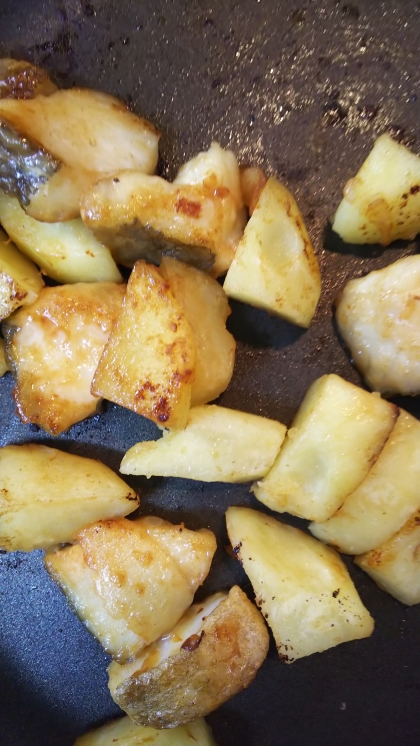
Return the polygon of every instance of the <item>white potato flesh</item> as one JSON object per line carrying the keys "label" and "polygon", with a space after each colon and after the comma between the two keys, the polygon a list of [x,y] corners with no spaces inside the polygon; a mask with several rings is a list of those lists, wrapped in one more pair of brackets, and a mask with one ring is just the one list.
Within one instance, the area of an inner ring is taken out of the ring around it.
{"label": "white potato flesh", "polygon": [[20,100],[8,99],[0,100],[0,117],[9,123],[21,133],[38,143],[51,154],[67,165],[100,173],[107,173],[122,169],[136,169],[152,174],[157,166],[159,133],[150,122],[130,112],[122,101],[101,92],[77,88],[57,91],[48,97],[40,95],[31,100]]}
{"label": "white potato flesh", "polygon": [[80,531],[77,537],[81,549],[70,548],[46,557],[47,568],[68,597],[72,606],[108,652],[118,660],[124,662],[136,656],[145,647],[164,634],[169,633],[193,601],[194,593],[207,576],[216,547],[215,535],[206,529],[191,532],[182,525],[174,525],[154,516],[130,521],[124,519],[97,522]]}
{"label": "white potato flesh", "polygon": [[249,215],[252,215],[261,193],[268,179],[260,167],[242,167],[240,174],[240,181],[241,191],[244,203],[248,207]]}
{"label": "white potato flesh", "polygon": [[120,468],[121,473],[151,476],[171,476],[187,478],[207,482],[246,482],[264,475],[268,472],[278,453],[285,436],[286,428],[283,424],[266,418],[212,405],[207,405],[190,409],[187,425],[184,430],[172,433],[165,433],[160,440],[141,442],[132,447],[123,458]]}
{"label": "white potato flesh", "polygon": [[51,434],[56,435],[96,412],[100,402],[100,398],[91,394],[91,383],[105,345],[120,313],[125,287],[114,283],[75,283],[77,284],[43,288],[34,303],[17,311],[2,328],[8,338],[7,353],[16,382],[13,394],[21,421],[35,423]]}
{"label": "white potato flesh", "polygon": [[9,367],[5,357],[5,343],[4,339],[0,338],[0,377],[2,377],[9,369]]}
{"label": "white potato flesh", "polygon": [[65,222],[53,223],[40,222],[26,214],[16,198],[7,196],[0,190],[0,222],[10,237],[21,251],[39,266],[44,274],[62,283],[87,282],[121,282],[122,278],[108,248],[96,240],[80,219]]}
{"label": "white potato flesh", "polygon": [[420,510],[393,536],[386,542],[372,550],[355,558],[356,564],[366,571],[379,587],[406,605],[412,605],[420,603]]}
{"label": "white potato flesh", "polygon": [[308,327],[315,313],[321,290],[321,281],[318,263],[309,237],[295,199],[285,187],[272,177],[267,182],[261,191],[256,205],[242,237],[224,283],[224,289],[228,297],[262,308],[300,326]]}
{"label": "white potato flesh", "polygon": [[161,274],[169,283],[172,293],[183,309],[191,326],[195,348],[195,375],[191,391],[191,406],[198,406],[214,400],[226,389],[232,377],[235,357],[236,343],[234,337],[226,330],[226,321],[231,311],[225,294],[219,283],[206,273],[182,262],[165,256],[160,267]]}
{"label": "white potato flesh", "polygon": [[138,171],[120,171],[111,178],[101,179],[84,194],[81,203],[81,215],[87,227],[111,249],[116,261],[131,267],[137,259],[143,259],[159,264],[163,255],[169,255],[208,271],[217,276],[227,270],[232,260],[235,248],[231,240],[231,234],[237,219],[237,208],[235,200],[227,189],[214,190],[202,184],[188,185],[170,183],[159,177],[146,175]]}
{"label": "white potato flesh", "polygon": [[168,729],[160,730],[149,727],[134,724],[129,717],[125,716],[117,720],[112,721],[97,729],[89,732],[77,739],[74,746],[115,746],[116,742],[120,746],[141,746],[145,744],[149,746],[216,746],[210,729],[203,718],[186,725]]}
{"label": "white potato flesh", "polygon": [[201,152],[183,165],[178,172],[173,183],[183,185],[205,184],[209,188],[214,190],[222,188],[228,189],[235,200],[238,210],[242,208],[244,203],[242,197],[239,166],[235,155],[232,151],[223,149],[218,143],[213,142],[207,151]]}
{"label": "white potato flesh", "polygon": [[169,428],[181,428],[186,425],[191,399],[191,385],[194,378],[195,350],[192,329],[181,306],[176,300],[156,267],[139,260],[134,267],[129,279],[121,313],[105,347],[92,382],[92,393],[112,401],[152,420],[157,424]]}
{"label": "white potato flesh", "polygon": [[343,505],[337,513],[324,523],[314,523],[309,528],[314,536],[348,554],[361,554],[381,545],[400,529],[405,523],[420,507],[420,421],[401,410],[397,421],[375,464],[355,491],[346,497]]}
{"label": "white potato flesh", "polygon": [[100,462],[36,444],[12,445],[0,449],[0,547],[8,551],[30,551],[34,549],[45,549],[61,543],[72,543],[75,535],[82,527],[99,519],[124,516],[136,509],[140,499],[113,471]]}
{"label": "white potato flesh", "polygon": [[363,605],[344,564],[338,554],[298,529],[283,524],[271,517],[247,508],[230,507],[226,515],[228,535],[234,551],[253,585],[257,603],[273,633],[281,660],[289,663],[316,652],[320,652],[345,642],[370,636],[374,625],[372,617]]}
{"label": "white potato flesh", "polygon": [[139,675],[159,665],[164,660],[179,653],[181,649],[193,650],[201,638],[201,629],[205,620],[220,603],[228,597],[228,592],[219,592],[207,598],[203,602],[194,604],[187,609],[179,621],[170,632],[162,636],[143,649],[135,659],[122,665],[114,661],[108,666],[109,682],[108,686],[113,697],[119,685],[135,674]]}
{"label": "white potato flesh", "polygon": [[0,230],[0,320],[4,319],[20,306],[33,303],[44,284],[41,274],[35,264],[22,254],[8,237]]}
{"label": "white potato flesh", "polygon": [[365,244],[377,243],[386,245],[397,239],[414,239],[420,229],[420,158],[411,152],[403,145],[397,143],[388,134],[383,134],[375,142],[372,150],[355,177],[348,181],[343,192],[343,198],[334,217],[333,229],[346,243]]}
{"label": "white potato flesh", "polygon": [[336,319],[341,334],[352,355],[353,360],[371,389],[389,395],[399,394],[412,395],[420,393],[420,255],[415,255],[404,258],[379,271],[374,271],[363,277],[354,279],[347,283],[339,297],[336,310]]}
{"label": "white potato flesh", "polygon": [[265,478],[253,486],[253,492],[258,499],[273,510],[290,513],[309,520],[325,521],[335,513],[348,495],[352,493],[365,477],[381,451],[393,427],[398,414],[398,408],[378,396],[371,394],[331,373],[316,380],[308,390],[288,432],[285,441],[271,470]]}

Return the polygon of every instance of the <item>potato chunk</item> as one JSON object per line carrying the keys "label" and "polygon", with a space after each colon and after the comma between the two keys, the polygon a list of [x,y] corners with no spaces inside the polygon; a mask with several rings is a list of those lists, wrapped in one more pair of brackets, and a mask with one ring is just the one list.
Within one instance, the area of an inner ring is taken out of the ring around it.
{"label": "potato chunk", "polygon": [[0,228],[0,320],[4,319],[20,306],[33,303],[44,284],[42,277],[37,267],[19,251]]}
{"label": "potato chunk", "polygon": [[407,395],[420,393],[420,256],[416,255],[403,258],[381,270],[374,271],[363,277],[352,280],[347,283],[339,297],[337,305],[336,318],[340,332],[351,353],[355,363],[370,388],[388,395],[400,394]]}
{"label": "potato chunk", "polygon": [[50,95],[55,92],[57,88],[50,79],[46,70],[29,62],[21,60],[17,60],[9,58],[2,58],[0,61],[0,98],[29,99],[41,94],[45,96]]}
{"label": "potato chunk", "polygon": [[136,171],[121,171],[112,177],[100,180],[84,194],[81,204],[81,215],[86,225],[100,241],[109,246],[116,261],[130,267],[140,258],[158,265],[164,255],[169,255],[218,276],[227,270],[235,253],[229,238],[237,217],[236,203],[228,190],[214,190],[203,184],[194,185],[172,184],[159,177],[152,177]]}
{"label": "potato chunk", "polygon": [[119,283],[122,279],[117,267],[108,249],[97,241],[80,219],[62,223],[44,223],[32,218],[21,208],[17,199],[0,192],[0,222],[10,237],[16,244],[18,248],[38,265],[44,274],[62,283],[111,281]]}
{"label": "potato chunk", "polygon": [[159,730],[134,724],[128,716],[110,722],[99,728],[89,732],[77,739],[74,746],[115,746],[116,742],[120,746],[141,746],[145,744],[149,746],[216,746],[209,727],[202,718],[187,725],[169,729]]}
{"label": "potato chunk", "polygon": [[262,616],[237,585],[228,594],[207,616],[205,602],[198,631],[185,640],[182,619],[180,631],[177,626],[170,635],[174,640],[179,639],[182,647],[171,646],[170,653],[156,664],[151,658],[130,663],[122,667],[112,662],[109,668],[111,694],[116,702],[135,723],[160,728],[169,728],[187,723],[212,711],[250,684],[267,655],[269,638]]}
{"label": "potato chunk", "polygon": [[309,520],[324,521],[334,514],[346,498],[362,481],[381,451],[398,415],[397,407],[334,375],[326,375],[314,382],[308,390],[294,420],[272,469],[264,479],[252,487],[257,498],[273,510],[290,513]]}
{"label": "potato chunk", "polygon": [[5,357],[5,343],[4,339],[0,338],[0,377],[2,377],[9,369],[9,367]]}
{"label": "potato chunk", "polygon": [[130,520],[101,521],[85,528],[77,536],[79,544],[45,556],[46,567],[68,598],[71,605],[90,631],[97,637],[107,652],[120,661],[127,661],[160,636],[169,632],[192,602],[195,591],[207,576],[216,547],[215,535],[208,530],[190,531],[182,525],[174,525],[155,517]]}
{"label": "potato chunk", "polygon": [[76,533],[84,526],[99,519],[124,516],[136,509],[139,503],[137,495],[110,469],[98,461],[73,455],[40,445],[27,444],[19,446],[7,446],[0,449],[0,548],[10,551],[28,551],[49,547],[61,543],[72,542]]}
{"label": "potato chunk", "polygon": [[234,364],[236,344],[234,337],[226,330],[226,321],[230,311],[226,295],[218,282],[207,274],[172,258],[164,257],[160,269],[162,276],[169,284],[171,291],[185,313],[192,329],[195,348],[195,375],[191,392],[191,406],[197,406],[214,400],[226,389],[232,377]]}
{"label": "potato chunk", "polygon": [[271,517],[247,508],[229,507],[226,516],[229,538],[235,553],[252,583],[256,596],[256,601],[273,632],[279,654],[282,660],[288,663],[316,652],[321,652],[344,642],[369,636],[373,630],[373,620],[361,601],[344,564],[338,554],[298,529],[281,523]]}
{"label": "potato chunk", "polygon": [[150,122],[130,112],[122,101],[101,92],[77,88],[59,90],[49,96],[40,95],[30,100],[0,99],[0,116],[23,134],[38,143],[50,153],[67,165],[99,173],[111,173],[119,169],[136,169],[153,174],[157,164],[159,134]]}
{"label": "potato chunk", "polygon": [[99,398],[91,394],[90,389],[93,376],[110,333],[118,318],[123,300],[124,286],[111,283],[78,284],[43,288],[34,304],[20,310],[2,326],[7,337],[7,354],[16,382],[13,394],[22,422],[37,424],[51,434],[57,435],[75,423],[95,413],[100,402]]}
{"label": "potato chunk", "polygon": [[224,289],[228,297],[262,308],[300,326],[308,327],[315,312],[321,289],[321,282],[318,263],[296,202],[290,192],[272,176],[262,188],[256,205],[238,246],[237,252],[225,279]]}
{"label": "potato chunk", "polygon": [[266,474],[274,462],[285,436],[286,428],[283,424],[269,419],[213,405],[205,406],[190,409],[187,425],[184,430],[172,433],[164,433],[163,438],[157,441],[141,442],[133,446],[125,455],[120,467],[121,472],[127,474],[183,477],[208,482],[216,481],[225,482],[245,482]]}
{"label": "potato chunk", "polygon": [[318,538],[327,543],[334,545],[340,551],[352,554],[360,554],[375,548],[390,539],[420,507],[420,421],[401,410],[397,421],[379,457],[365,478],[354,492],[346,497],[343,506],[326,523],[312,524],[309,529]]}
{"label": "potato chunk", "polygon": [[355,562],[370,575],[380,588],[389,593],[406,605],[412,605],[420,603],[420,509],[398,532],[387,541],[371,551],[356,557]]}
{"label": "potato chunk", "polygon": [[357,244],[379,243],[385,246],[397,239],[413,239],[420,230],[420,158],[412,153],[404,146],[395,142],[388,134],[383,134],[376,140],[372,150],[355,177],[348,181],[343,192],[343,199],[334,217],[333,228],[345,242]]}
{"label": "potato chunk", "polygon": [[104,350],[92,383],[92,393],[126,407],[154,421],[159,425],[169,428],[182,428],[186,424],[191,398],[191,386],[194,376],[195,350],[192,330],[181,307],[174,298],[167,284],[155,267],[140,261],[135,265],[129,280],[121,314]]}

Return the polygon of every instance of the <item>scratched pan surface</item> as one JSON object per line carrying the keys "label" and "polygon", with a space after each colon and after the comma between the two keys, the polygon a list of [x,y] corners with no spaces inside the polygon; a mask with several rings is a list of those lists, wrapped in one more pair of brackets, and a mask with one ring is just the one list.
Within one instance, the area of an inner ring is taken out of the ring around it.
{"label": "scratched pan surface", "polygon": [[[323,296],[311,330],[305,332],[236,302],[228,325],[238,341],[235,373],[221,404],[289,422],[310,383],[321,374],[335,372],[358,384],[359,380],[337,338],[331,312],[332,299],[345,280],[417,251],[417,243],[401,244],[384,251],[344,246],[330,236],[327,220],[338,203],[342,185],[361,163],[376,134],[389,130],[420,148],[418,47],[420,4],[406,0],[350,4],[340,0],[286,2],[259,0],[198,2],[67,0],[0,0],[0,53],[30,59],[45,65],[60,84],[91,86],[120,96],[163,129],[161,169],[169,178],[186,158],[209,146],[212,138],[233,149],[243,162],[259,164],[283,179],[297,196],[315,244],[323,275]],[[336,746],[418,744],[418,708],[420,685],[420,609],[407,608],[378,590],[369,578],[348,563],[362,598],[377,622],[372,639],[347,644],[288,666],[281,664],[272,645],[267,661],[250,688],[209,717],[218,746]],[[40,553],[0,555],[0,741],[3,746],[70,746],[80,733],[118,714],[106,688],[106,655],[68,608],[63,597],[44,572]],[[212,591],[238,582],[251,594],[250,586],[240,567],[225,552],[224,510],[231,504],[259,506],[244,486],[205,485],[176,479],[144,481],[127,480],[143,490],[142,513],[153,512],[191,527],[208,526],[216,532],[220,546],[205,590]],[[107,404],[103,414],[77,425],[52,443],[62,449],[101,458],[117,470],[122,453],[138,440],[155,436],[154,426],[131,413]],[[18,423],[11,398],[12,382],[9,374],[0,381],[1,443],[52,442],[41,430]],[[420,413],[416,400],[402,402],[414,414]]]}

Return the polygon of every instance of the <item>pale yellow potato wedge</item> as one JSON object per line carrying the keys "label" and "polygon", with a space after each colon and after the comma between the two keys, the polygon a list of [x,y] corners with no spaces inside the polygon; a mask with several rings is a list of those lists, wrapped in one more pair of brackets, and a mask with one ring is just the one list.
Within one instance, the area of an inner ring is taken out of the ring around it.
{"label": "pale yellow potato wedge", "polygon": [[314,536],[336,547],[339,551],[351,554],[362,554],[382,544],[392,537],[420,507],[420,423],[416,418],[401,410],[395,425],[375,464],[355,491],[347,496],[342,507],[325,523],[312,523],[310,529]]}
{"label": "pale yellow potato wedge", "polygon": [[194,378],[195,351],[192,329],[180,305],[175,299],[167,284],[154,266],[138,261],[130,276],[121,314],[112,332],[102,355],[92,383],[92,393],[128,408],[167,428],[181,428],[186,425],[191,399],[191,385]]}
{"label": "pale yellow potato wedge", "polygon": [[0,61],[0,98],[29,99],[41,94],[45,96],[50,95],[55,92],[57,88],[50,79],[46,70],[27,61],[8,58],[2,58]]}
{"label": "pale yellow potato wedge", "polygon": [[32,139],[65,164],[99,173],[107,173],[122,169],[136,169],[152,174],[157,166],[159,133],[150,122],[130,112],[122,101],[101,92],[77,88],[59,90],[49,96],[40,95],[30,100],[0,99],[0,118],[9,123],[24,135]]}
{"label": "pale yellow potato wedge", "polygon": [[238,246],[236,254],[227,274],[223,287],[229,297],[264,309],[302,327],[308,327],[315,313],[321,290],[321,281],[318,263],[301,215],[295,200],[289,191],[272,176],[263,187],[250,219]]}
{"label": "pale yellow potato wedge", "polygon": [[352,355],[354,362],[370,388],[390,396],[395,394],[412,395],[420,393],[420,255],[406,257],[384,268],[348,282],[339,296],[336,306],[336,319],[341,334]]}
{"label": "pale yellow potato wedge", "polygon": [[372,150],[355,177],[349,180],[343,189],[343,198],[335,215],[332,228],[345,242],[357,244],[367,244],[376,243],[387,245],[397,239],[414,239],[420,229],[420,158],[411,152],[403,145],[397,143],[388,134],[383,134],[375,142]]}
{"label": "pale yellow potato wedge", "polygon": [[406,605],[412,605],[420,603],[420,509],[403,527],[387,541],[369,552],[360,555],[355,558],[355,563],[368,573],[380,588],[387,592]]}
{"label": "pale yellow potato wedge", "polygon": [[200,719],[186,725],[164,730],[159,730],[134,724],[129,717],[126,716],[110,722],[99,728],[89,732],[77,739],[74,746],[116,746],[141,746],[145,744],[149,746],[216,746],[211,730],[204,720]]}
{"label": "pale yellow potato wedge", "polygon": [[0,320],[4,319],[20,306],[33,303],[44,284],[42,277],[37,267],[26,257],[22,254],[4,232],[0,228]]}
{"label": "pale yellow potato wedge", "polygon": [[[177,650],[171,644],[167,657],[158,656],[156,665],[151,658],[140,659],[140,668],[136,669],[136,661],[122,667],[112,662],[109,668],[111,695],[119,706],[138,724],[161,728],[170,728],[187,723],[208,714],[251,683],[267,655],[269,643],[269,636],[261,615],[238,586],[234,586],[227,597],[221,600],[207,616],[206,602],[198,631],[189,637]],[[182,637],[184,625],[181,621],[181,629],[175,628],[172,633],[174,639]]]}
{"label": "pale yellow potato wedge", "polygon": [[325,521],[335,513],[345,500],[360,484],[379,455],[393,427],[398,414],[399,408],[333,374],[320,377],[310,386],[287,434],[285,441],[271,470],[265,478],[252,487],[255,496],[273,510],[290,513],[309,520]]}
{"label": "pale yellow potato wedge", "polygon": [[122,278],[108,248],[97,241],[80,219],[70,221],[63,223],[47,223],[38,221],[26,214],[16,198],[7,196],[0,190],[0,222],[10,237],[21,251],[38,265],[43,273],[62,283],[87,282],[121,282]]}
{"label": "pale yellow potato wedge", "polygon": [[171,291],[183,310],[191,326],[195,348],[195,375],[191,392],[191,406],[202,405],[214,400],[226,389],[232,377],[234,364],[236,345],[235,338],[226,330],[226,321],[231,312],[226,295],[218,282],[206,273],[175,259],[164,257],[161,263],[160,270],[163,277],[169,284]]}
{"label": "pale yellow potato wedge", "polygon": [[1,377],[9,370],[9,366],[6,360],[5,355],[5,340],[1,338],[0,339],[0,377]]}
{"label": "pale yellow potato wedge", "polygon": [[214,190],[203,184],[187,185],[170,183],[157,176],[149,176],[139,171],[120,171],[111,177],[102,179],[86,191],[81,201],[81,215],[85,224],[99,240],[110,248],[116,261],[127,266],[132,266],[139,258],[159,265],[162,256],[169,255],[218,276],[227,270],[234,256],[235,243],[230,240],[237,218],[237,205],[228,189]]}
{"label": "pale yellow potato wedge", "polygon": [[95,173],[81,168],[77,168],[62,164],[59,169],[44,182],[40,184],[36,192],[30,196],[30,201],[24,208],[26,214],[39,221],[51,223],[73,220],[80,217],[80,200],[85,191],[100,178],[100,174]]}
{"label": "pale yellow potato wedge", "polygon": [[93,376],[106,343],[120,313],[124,294],[125,286],[112,283],[75,283],[77,284],[43,288],[32,305],[23,307],[3,324],[3,332],[7,338],[7,352],[8,360],[15,377],[14,398],[19,416],[23,422],[36,424],[53,435],[57,435],[71,426],[96,412],[101,400],[90,392]]}
{"label": "pale yellow potato wedge", "polygon": [[373,619],[363,605],[344,564],[338,554],[298,529],[281,523],[273,518],[248,508],[230,507],[226,515],[228,535],[234,551],[253,585],[256,601],[273,633],[279,654],[283,661],[290,663],[302,657],[325,650],[345,642],[370,636],[374,626]]}
{"label": "pale yellow potato wedge", "polygon": [[174,525],[155,517],[130,521],[123,519],[97,522],[80,531],[77,537],[79,544],[54,553],[47,554],[45,561],[47,569],[66,595],[71,605],[93,635],[97,637],[107,652],[121,662],[130,660],[149,644],[172,629],[192,602],[195,592],[207,576],[216,547],[215,535],[206,529],[191,532],[182,525]]}
{"label": "pale yellow potato wedge", "polygon": [[286,433],[286,426],[278,422],[266,418],[213,405],[204,405],[190,409],[187,425],[184,430],[171,433],[165,433],[160,440],[140,442],[131,448],[123,458],[120,468],[121,473],[151,476],[172,476],[188,478],[206,482],[246,482],[267,474],[279,451]]}
{"label": "pale yellow potato wedge", "polygon": [[10,551],[30,551],[34,549],[45,549],[57,544],[72,542],[76,533],[84,526],[99,519],[124,516],[136,509],[140,499],[113,471],[100,462],[36,444],[26,444],[18,446],[11,445],[0,449],[0,548]]}

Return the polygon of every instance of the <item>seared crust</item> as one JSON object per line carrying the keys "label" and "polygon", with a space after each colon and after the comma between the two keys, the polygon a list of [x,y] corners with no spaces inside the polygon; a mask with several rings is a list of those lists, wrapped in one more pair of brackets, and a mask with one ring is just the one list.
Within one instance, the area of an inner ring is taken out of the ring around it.
{"label": "seared crust", "polygon": [[183,649],[177,654],[166,659],[156,667],[139,675],[134,674],[131,678],[120,684],[112,695],[115,701],[130,717],[135,723],[156,728],[167,728],[188,723],[211,712],[251,683],[267,655],[269,643],[269,637],[262,615],[238,586],[234,586],[229,594],[205,620],[203,624],[200,644],[192,650]]}

